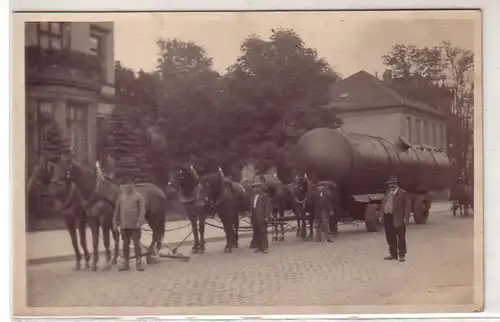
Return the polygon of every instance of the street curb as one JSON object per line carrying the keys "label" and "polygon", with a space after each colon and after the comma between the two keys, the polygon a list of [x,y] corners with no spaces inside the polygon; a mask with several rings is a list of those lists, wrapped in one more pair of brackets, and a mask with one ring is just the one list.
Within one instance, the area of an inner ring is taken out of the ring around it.
{"label": "street curb", "polygon": [[[69,255],[64,255],[44,257],[43,258],[27,259],[25,264],[28,266],[33,266],[60,262],[71,261],[75,259],[74,253]],[[224,240],[227,238],[224,236],[219,236],[215,237],[206,238],[206,243],[210,243],[219,242]],[[239,233],[239,237],[248,237],[252,236],[252,232],[247,232],[243,233]],[[183,243],[183,245],[193,245],[195,241],[190,240]],[[434,214],[438,214],[450,211],[448,210],[435,211]],[[286,228],[284,232],[290,232],[295,230],[295,228]],[[105,255],[105,251],[99,251],[99,257],[101,258]],[[171,246],[176,245],[168,243]],[[167,249],[165,246],[163,249]]]}
{"label": "street curb", "polygon": [[[26,260],[26,266],[32,266],[53,263],[68,261],[71,261],[75,259],[75,254],[69,255],[63,255],[46,257],[40,258],[30,259]],[[205,238],[206,243],[212,243],[216,242],[223,241],[227,238],[224,236],[219,236],[215,237]],[[239,237],[248,237],[252,235],[252,233],[246,232],[239,234]],[[184,241],[183,245],[191,245],[195,244],[193,240],[189,240],[185,242]],[[100,259],[105,255],[105,251],[100,251],[99,254]],[[174,243],[168,245],[175,247]],[[163,247],[163,250],[168,249],[165,247]]]}

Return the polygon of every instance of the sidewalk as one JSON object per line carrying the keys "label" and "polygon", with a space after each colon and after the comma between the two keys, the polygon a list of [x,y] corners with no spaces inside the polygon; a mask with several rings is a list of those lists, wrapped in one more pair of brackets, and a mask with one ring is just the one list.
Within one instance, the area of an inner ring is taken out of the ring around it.
{"label": "sidewalk", "polygon": [[[27,233],[26,249],[27,253],[27,265],[33,265],[70,260],[74,260],[74,254],[67,231],[63,230],[49,231]],[[182,242],[191,231],[191,226],[188,220],[172,222],[166,223],[166,231],[164,242],[173,247]],[[205,230],[205,235],[206,243],[220,241],[225,239],[225,235],[222,229],[210,226],[210,224],[218,226],[223,226],[217,219],[207,219],[207,224]],[[433,214],[442,213],[450,210],[450,202],[433,202],[431,210],[430,219],[431,223]],[[142,243],[148,246],[151,240],[151,235],[149,231],[143,231]],[[91,236],[90,229],[87,229],[87,245],[90,252],[92,252]],[[240,227],[245,227],[249,226],[249,219],[244,218],[240,222]],[[182,245],[193,245],[193,238],[191,234]],[[102,242],[102,232],[99,244],[99,249],[102,253],[104,249]],[[240,232],[240,236],[250,236],[251,232]],[[111,237],[111,249],[115,246]],[[149,229],[147,225],[143,228]]]}

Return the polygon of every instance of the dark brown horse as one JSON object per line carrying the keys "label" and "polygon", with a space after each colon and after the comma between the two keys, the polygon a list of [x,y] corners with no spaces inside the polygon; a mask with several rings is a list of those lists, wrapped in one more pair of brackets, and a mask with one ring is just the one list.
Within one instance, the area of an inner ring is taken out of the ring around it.
{"label": "dark brown horse", "polygon": [[[316,184],[309,179],[306,173],[301,174],[297,174],[292,185],[292,190],[296,213],[301,217],[297,219],[298,232],[298,236],[305,240],[311,240],[314,235],[315,220],[319,229],[318,223],[321,223],[321,217],[323,210],[329,212],[329,230],[336,234],[337,232],[337,225],[340,214],[339,192],[336,184],[330,181],[323,181]],[[309,223],[309,235],[307,235],[307,223]],[[329,205],[323,201],[328,199]],[[306,220],[306,214],[310,215]]]}
{"label": "dark brown horse", "polygon": [[[285,211],[291,211],[295,212],[294,204],[294,200],[292,192],[292,186],[282,183],[277,177],[268,175],[261,176],[271,200],[273,210],[272,217],[275,219],[285,218]],[[285,230],[284,227],[284,222],[282,219],[277,222],[273,224],[273,241],[284,241]]]}
{"label": "dark brown horse", "polygon": [[181,202],[184,206],[188,217],[190,221],[194,238],[194,244],[192,248],[192,254],[203,254],[205,251],[205,225],[207,216],[210,211],[209,207],[205,206],[198,196],[201,188],[199,176],[193,166],[186,167],[180,166],[175,166],[170,170],[168,186],[176,190],[180,195]]}
{"label": "dark brown horse", "polygon": [[225,178],[221,172],[217,171],[200,177],[200,199],[217,214],[221,221],[226,235],[226,244],[224,248],[224,253],[231,253],[233,248],[238,248],[239,215],[248,211],[250,205],[251,191],[248,190],[241,184]]}
{"label": "dark brown horse", "polygon": [[473,186],[460,181],[451,191],[450,199],[452,200],[452,206],[453,216],[456,216],[456,211],[459,210],[461,216],[469,216],[469,210],[473,211],[474,203],[474,193]]}
{"label": "dark brown horse", "polygon": [[[72,214],[65,214],[65,222],[72,242],[76,257],[76,270],[80,269],[80,264],[81,256],[79,251],[76,230],[79,230],[80,243],[83,249],[85,257],[85,268],[89,267],[90,256],[88,253],[86,242],[86,229],[85,224],[88,222],[92,235],[93,255],[92,270],[97,270],[97,265],[99,258],[99,228],[102,227],[103,239],[106,255],[106,260],[105,269],[109,269],[112,264],[116,264],[118,255],[119,236],[117,232],[113,232],[113,236],[115,244],[115,249],[113,258],[111,260],[110,241],[110,233],[112,229],[113,204],[102,199],[96,200],[91,204],[83,205],[77,204],[72,205]],[[79,165],[67,157],[63,157],[58,163],[52,165],[52,176],[49,189],[56,196],[64,195],[70,184],[74,184],[82,196],[85,204],[95,193],[97,179],[95,173],[91,170]]]}
{"label": "dark brown horse", "polygon": [[[292,193],[294,200],[294,206],[297,216],[297,237],[307,240],[312,239],[314,227],[314,219],[319,209],[318,197],[319,195],[317,187],[309,179],[305,173],[303,174],[297,174],[292,183]],[[309,235],[307,235],[307,223],[309,223]],[[306,214],[310,214],[308,218],[306,218]]]}
{"label": "dark brown horse", "polygon": [[[151,183],[138,183],[134,185],[134,190],[144,198],[146,207],[146,220],[152,232],[152,239],[147,251],[146,256],[147,261],[150,265],[155,262],[163,245],[163,241],[165,233],[165,229],[167,201],[165,194],[159,187]],[[104,177],[103,180],[100,180],[97,185],[93,196],[89,202],[90,204],[96,197],[98,200],[103,199],[110,203],[115,204],[121,192],[121,187],[119,183],[108,177]]]}

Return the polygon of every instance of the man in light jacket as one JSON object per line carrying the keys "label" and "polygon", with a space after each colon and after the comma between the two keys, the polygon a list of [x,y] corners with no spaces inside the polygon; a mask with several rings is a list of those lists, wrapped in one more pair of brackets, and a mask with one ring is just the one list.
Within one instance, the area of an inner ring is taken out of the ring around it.
{"label": "man in light jacket", "polygon": [[407,251],[406,238],[406,224],[408,221],[411,210],[411,201],[407,192],[398,186],[398,182],[397,178],[393,176],[387,182],[389,187],[384,196],[381,205],[380,211],[382,211],[386,238],[389,248],[390,255],[384,258],[386,260],[399,260],[400,262],[404,262]]}
{"label": "man in light jacket", "polygon": [[140,242],[141,236],[141,227],[145,222],[145,213],[146,211],[144,198],[135,190],[133,184],[127,184],[117,200],[114,211],[113,223],[114,229],[120,229],[123,242],[123,253],[124,257],[123,266],[117,270],[122,271],[129,270],[130,246],[130,242],[133,241],[136,260],[136,267],[139,272],[144,270],[141,259],[141,246]]}

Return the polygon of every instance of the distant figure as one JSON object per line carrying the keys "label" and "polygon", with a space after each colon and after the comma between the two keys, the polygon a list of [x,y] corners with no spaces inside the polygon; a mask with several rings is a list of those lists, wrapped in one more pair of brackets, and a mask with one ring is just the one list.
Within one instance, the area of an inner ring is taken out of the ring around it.
{"label": "distant figure", "polygon": [[144,269],[141,258],[141,245],[140,241],[141,237],[141,226],[146,222],[145,217],[146,208],[145,205],[145,201],[141,195],[135,191],[133,184],[127,184],[117,200],[114,212],[113,223],[114,229],[120,229],[123,242],[123,252],[124,258],[123,265],[117,270],[122,271],[129,270],[130,248],[130,242],[133,241],[136,260],[136,267],[138,271],[143,271]]}
{"label": "distant figure", "polygon": [[380,209],[384,215],[384,225],[387,244],[388,242],[390,255],[384,258],[386,260],[396,260],[399,258],[399,262],[404,262],[407,251],[406,238],[406,224],[408,221],[411,209],[410,199],[406,191],[398,186],[398,181],[396,177],[391,177],[387,182],[389,187],[383,198]]}
{"label": "distant figure", "polygon": [[251,222],[254,234],[252,240],[255,244],[250,247],[255,248],[254,252],[256,253],[261,252],[267,255],[268,249],[267,222],[272,212],[272,207],[270,198],[264,189],[264,182],[260,178],[252,184],[253,194],[251,209]]}

